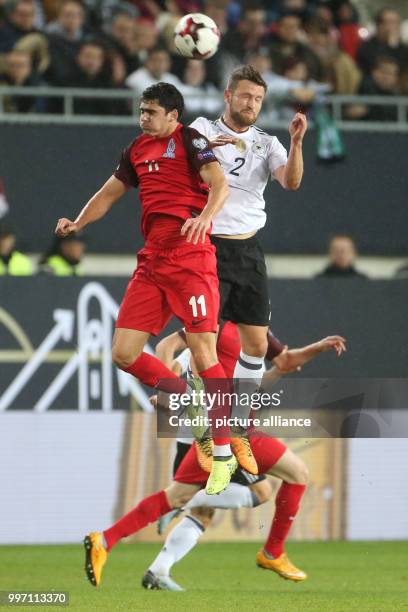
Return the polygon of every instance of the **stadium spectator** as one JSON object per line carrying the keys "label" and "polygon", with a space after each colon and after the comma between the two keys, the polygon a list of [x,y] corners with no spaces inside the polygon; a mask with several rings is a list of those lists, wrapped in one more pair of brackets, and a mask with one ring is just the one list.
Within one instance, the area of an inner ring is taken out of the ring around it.
{"label": "stadium spectator", "polygon": [[376,20],[376,33],[372,38],[361,45],[358,52],[357,60],[362,70],[365,74],[369,74],[373,68],[378,58],[386,56],[393,57],[398,63],[401,70],[408,65],[408,46],[403,44],[401,36],[401,18],[398,12],[391,8],[383,8],[377,13]]}
{"label": "stadium spectator", "polygon": [[[5,85],[23,87],[37,86],[40,85],[40,79],[32,70],[32,63],[30,54],[24,51],[14,50],[6,54],[3,72],[0,76],[0,85]],[[5,96],[3,104],[5,112],[23,113],[36,111],[41,109],[41,102],[30,96]]]}
{"label": "stadium spectator", "polygon": [[144,66],[132,73],[126,80],[126,85],[130,88],[136,91],[139,95],[148,87],[161,81],[164,81],[178,87],[182,86],[181,82],[174,74],[170,73],[171,63],[169,52],[165,49],[159,47],[149,51],[147,59]]}
{"label": "stadium spectator", "polygon": [[87,16],[87,25],[95,31],[102,31],[104,25],[111,23],[117,14],[126,14],[133,19],[137,19],[140,14],[139,9],[130,2],[126,0],[82,0],[86,10]]}
{"label": "stadium spectator", "polygon": [[137,33],[135,20],[128,13],[118,13],[113,19],[109,28],[109,39],[113,46],[122,63],[124,78],[139,68],[140,64],[138,53]]}
{"label": "stadium spectator", "polygon": [[5,7],[5,14],[6,16],[4,24],[0,25],[0,53],[6,53],[14,48],[15,44],[23,37],[27,34],[36,31],[35,23],[36,17],[35,4],[30,0],[18,0]]}
{"label": "stadium spectator", "polygon": [[136,49],[140,65],[144,64],[150,51],[155,48],[161,46],[160,32],[154,23],[146,20],[138,20],[135,25],[136,29]]}
{"label": "stadium spectator", "polygon": [[[196,60],[188,60],[185,69],[183,76],[183,83],[180,89],[185,98],[186,111],[195,117],[199,114],[208,114],[214,117],[221,109],[222,104],[217,95],[218,92],[214,85],[206,82],[206,67],[204,61]],[[217,99],[213,99],[215,95]]]}
{"label": "stadium spectator", "polygon": [[177,23],[183,14],[176,0],[167,0],[164,2],[165,10],[161,12],[155,20],[155,24],[168,50],[172,53],[174,53],[174,29]]}
{"label": "stadium spectator", "polygon": [[65,0],[62,4],[59,11],[57,20],[46,27],[50,58],[50,66],[46,73],[46,80],[52,85],[61,86],[65,86],[68,80],[73,77],[76,69],[76,58],[81,44],[84,40],[85,36],[84,24],[85,20],[85,15],[83,5],[77,0]]}
{"label": "stadium spectator", "polygon": [[229,0],[203,0],[202,12],[209,17],[214,20],[223,36],[226,33],[228,28],[227,19],[227,13],[229,2]]}
{"label": "stadium spectator", "polygon": [[335,16],[335,20],[339,35],[338,41],[340,48],[352,58],[356,60],[357,53],[361,43],[361,40],[359,32],[359,17],[357,9],[350,0],[344,0],[337,4]]}
{"label": "stadium spectator", "polygon": [[[109,89],[114,87],[114,84],[111,73],[111,67],[108,60],[107,53],[103,45],[95,41],[91,41],[82,43],[76,59],[76,70],[71,79],[66,82],[69,87],[81,88]],[[92,115],[126,114],[126,106],[123,101],[116,99],[78,98],[74,100],[74,113]]]}
{"label": "stadium spectator", "polygon": [[334,94],[355,94],[361,81],[361,74],[356,64],[350,55],[340,50],[330,31],[329,25],[324,21],[319,18],[315,17],[307,22],[306,29],[309,45],[319,59],[322,65],[324,74],[324,80],[330,83]]}
{"label": "stadium spectator", "polygon": [[316,54],[305,44],[301,42],[302,34],[300,18],[295,14],[288,14],[282,16],[276,24],[276,30],[269,44],[269,48],[274,68],[278,74],[283,74],[283,67],[288,58],[295,57],[303,61],[307,66],[310,78],[317,81],[324,80],[324,71],[320,61]]}
{"label": "stadium spectator", "polygon": [[235,28],[230,28],[222,38],[220,49],[222,53],[230,55],[234,58],[236,63],[243,63],[246,54],[250,52],[257,51],[265,44],[267,32],[266,19],[266,13],[260,2],[252,2],[243,8],[240,18]]}
{"label": "stadium spectator", "polygon": [[307,68],[305,64],[296,58],[289,58],[286,66],[284,75],[278,75],[272,69],[272,62],[269,55],[264,51],[248,56],[247,62],[261,74],[268,86],[266,97],[268,110],[268,116],[270,120],[279,120],[293,116],[293,109],[301,107],[303,109],[311,104],[315,100],[316,92],[321,89],[324,91],[328,89],[328,86],[313,82],[311,86],[303,80],[307,73]]}
{"label": "stadium spectator", "polygon": [[18,250],[16,248],[16,236],[13,230],[2,223],[0,226],[0,276],[6,275],[17,276],[27,276],[33,274],[32,266],[29,258]]}
{"label": "stadium spectator", "polygon": [[[399,66],[397,61],[391,57],[378,57],[375,62],[369,76],[364,77],[357,93],[363,95],[393,96],[399,93]],[[382,121],[397,121],[397,110],[396,106],[390,105],[374,105],[356,104],[348,107],[345,111],[347,118],[355,120]]]}
{"label": "stadium spectator", "polygon": [[324,278],[357,277],[366,278],[366,275],[357,270],[355,266],[357,255],[357,250],[355,242],[351,236],[344,234],[339,234],[332,237],[329,243],[328,253],[329,259],[329,263],[325,269],[317,277]]}
{"label": "stadium spectator", "polygon": [[85,250],[85,240],[78,234],[73,233],[65,237],[56,237],[53,242],[50,248],[41,259],[39,263],[40,267],[40,271],[62,277],[78,275],[82,274],[81,262],[83,258]]}

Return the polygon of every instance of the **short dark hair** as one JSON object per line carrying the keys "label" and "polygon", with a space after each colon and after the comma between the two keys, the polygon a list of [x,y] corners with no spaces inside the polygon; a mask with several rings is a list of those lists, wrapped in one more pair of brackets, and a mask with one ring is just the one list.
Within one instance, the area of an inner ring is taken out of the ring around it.
{"label": "short dark hair", "polygon": [[233,70],[228,80],[227,89],[233,91],[236,87],[239,81],[248,80],[264,88],[265,92],[267,91],[267,84],[259,72],[249,65],[242,65]]}
{"label": "short dark hair", "polygon": [[372,66],[372,70],[378,69],[379,68],[384,64],[391,64],[398,67],[399,70],[399,64],[398,60],[394,57],[389,55],[383,55],[381,56],[377,56],[374,61]]}
{"label": "short dark hair", "polygon": [[383,7],[376,13],[375,18],[375,22],[377,26],[382,22],[385,13],[389,12],[393,12],[401,17],[399,11],[394,8],[390,6],[385,6],[387,7]]}
{"label": "short dark hair", "polygon": [[148,59],[153,55],[157,53],[164,53],[170,57],[170,54],[167,48],[159,45],[158,45],[151,48],[147,51],[147,59]]}
{"label": "short dark hair", "polygon": [[150,86],[143,91],[141,98],[141,100],[148,101],[155,101],[169,113],[173,110],[177,110],[178,114],[178,120],[181,117],[184,109],[184,100],[182,95],[178,89],[174,85],[164,82],[160,82]]}

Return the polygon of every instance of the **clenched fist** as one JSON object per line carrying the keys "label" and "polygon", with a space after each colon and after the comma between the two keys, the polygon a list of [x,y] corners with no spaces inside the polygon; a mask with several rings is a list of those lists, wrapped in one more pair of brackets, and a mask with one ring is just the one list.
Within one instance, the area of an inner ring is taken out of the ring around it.
{"label": "clenched fist", "polygon": [[61,218],[60,220],[59,218],[55,231],[55,233],[59,236],[65,237],[66,236],[73,232],[78,232],[79,230],[78,224],[73,222],[66,218]]}

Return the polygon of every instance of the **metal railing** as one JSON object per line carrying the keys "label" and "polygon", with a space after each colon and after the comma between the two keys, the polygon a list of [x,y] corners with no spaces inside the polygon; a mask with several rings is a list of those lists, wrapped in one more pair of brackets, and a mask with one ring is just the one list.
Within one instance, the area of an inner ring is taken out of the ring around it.
{"label": "metal railing", "polygon": [[[108,125],[135,125],[139,114],[139,93],[131,90],[117,89],[93,89],[50,87],[46,86],[34,87],[22,87],[0,86],[0,123],[24,123]],[[349,131],[395,131],[404,132],[408,131],[408,96],[374,96],[326,95],[325,101],[331,109],[332,115],[339,128]],[[129,102],[129,115],[93,115],[75,114],[74,102],[81,99],[108,100],[124,100]],[[396,121],[353,121],[344,119],[343,108],[354,104],[363,104],[369,106],[390,106],[395,108],[397,114]],[[52,98],[62,99],[62,112],[7,112],[6,105],[7,97],[35,98],[37,101]],[[267,100],[264,112],[260,115],[257,125],[264,128],[287,128],[288,121],[271,118],[271,109],[280,102],[272,96]],[[211,100],[222,108],[222,94],[206,94],[205,100]],[[186,110],[189,115],[189,98],[197,100],[198,96],[185,95]],[[209,114],[204,111],[199,111],[203,114]]]}

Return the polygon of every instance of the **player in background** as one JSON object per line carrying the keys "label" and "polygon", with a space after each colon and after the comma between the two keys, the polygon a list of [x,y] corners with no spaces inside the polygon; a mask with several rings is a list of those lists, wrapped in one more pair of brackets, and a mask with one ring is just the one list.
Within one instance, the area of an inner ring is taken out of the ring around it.
{"label": "player in background", "polygon": [[[90,535],[97,536],[91,555],[86,546],[85,567],[86,575],[93,586],[99,586],[103,569],[110,551],[121,539],[135,533],[172,510],[184,507],[206,483],[208,475],[198,464],[196,449],[192,446],[183,458],[172,483],[165,489],[143,499],[138,505],[107,529]],[[298,485],[297,490],[290,486],[294,466],[290,465],[294,460],[298,469],[300,460],[278,440],[266,436],[258,437],[254,436],[251,441],[255,459],[260,468],[260,474],[269,474],[276,475],[286,481],[280,494],[285,503],[278,503],[278,495],[276,516],[269,535],[267,544],[275,542],[276,546],[270,556],[267,550],[258,552],[257,565],[277,571],[280,575],[291,574],[296,570],[283,552],[275,559],[271,557],[277,555],[278,546],[282,546],[292,523],[305,488],[304,484]],[[334,336],[300,349],[294,349],[291,356],[286,346],[282,367],[290,371],[296,370],[319,353],[333,348],[339,356],[345,348],[344,338]],[[265,387],[279,379],[280,374],[286,373],[277,369],[275,365],[264,376]],[[289,496],[290,504],[286,501],[285,496]],[[213,499],[224,499],[218,495]]]}
{"label": "player in background", "polygon": [[[217,496],[207,496],[202,489],[183,508],[189,512],[169,533],[162,549],[143,577],[142,584],[145,588],[177,591],[184,590],[172,578],[170,573],[173,566],[191,551],[210,524],[216,507],[226,509],[245,507],[255,507],[269,500],[273,491],[264,475],[254,476],[238,468],[227,489]],[[308,470],[303,461],[277,439],[268,437],[265,441],[263,450],[276,459],[269,473],[283,480],[276,497],[276,508],[267,542],[257,555],[256,561],[258,566],[275,572],[283,578],[298,582],[306,579],[308,575],[291,563],[284,551],[284,544],[298,509],[307,484]],[[339,336],[331,336],[304,347],[289,350],[268,328],[268,347],[266,359],[273,363],[273,367],[263,374],[262,388],[268,388],[285,374],[300,370],[302,366],[323,352],[334,349],[339,357],[345,349],[345,339]],[[184,330],[180,329],[161,340],[156,347],[156,354],[168,364],[179,375],[185,371],[191,356],[187,347]],[[237,325],[221,321],[217,345],[217,352],[228,378],[232,375],[240,348]],[[174,467],[175,479],[179,467],[185,455],[189,452],[192,441],[177,441],[177,451]],[[174,511],[162,518],[161,532],[180,511]],[[200,456],[197,452],[197,461],[206,472],[209,468],[200,461]],[[182,352],[175,358],[176,351]],[[212,455],[209,448],[209,461]]]}
{"label": "player in background", "polygon": [[[220,284],[221,306],[221,318],[238,324],[241,346],[241,351],[234,370],[234,378],[252,379],[255,388],[260,384],[264,368],[264,360],[267,349],[266,333],[270,319],[270,309],[265,258],[256,234],[266,223],[264,191],[269,179],[276,180],[286,190],[298,190],[303,174],[302,142],[307,128],[306,116],[296,113],[289,127],[291,141],[289,155],[279,140],[256,127],[255,123],[261,110],[267,87],[261,75],[250,66],[240,66],[231,73],[224,95],[225,108],[221,117],[214,122],[200,116],[191,125],[209,139],[228,180],[230,191],[224,206],[214,218],[211,239],[217,250],[217,267]],[[251,472],[256,473],[256,466],[247,463]],[[233,416],[240,416],[234,413],[239,407],[233,406]],[[247,452],[251,451],[246,442]]]}

